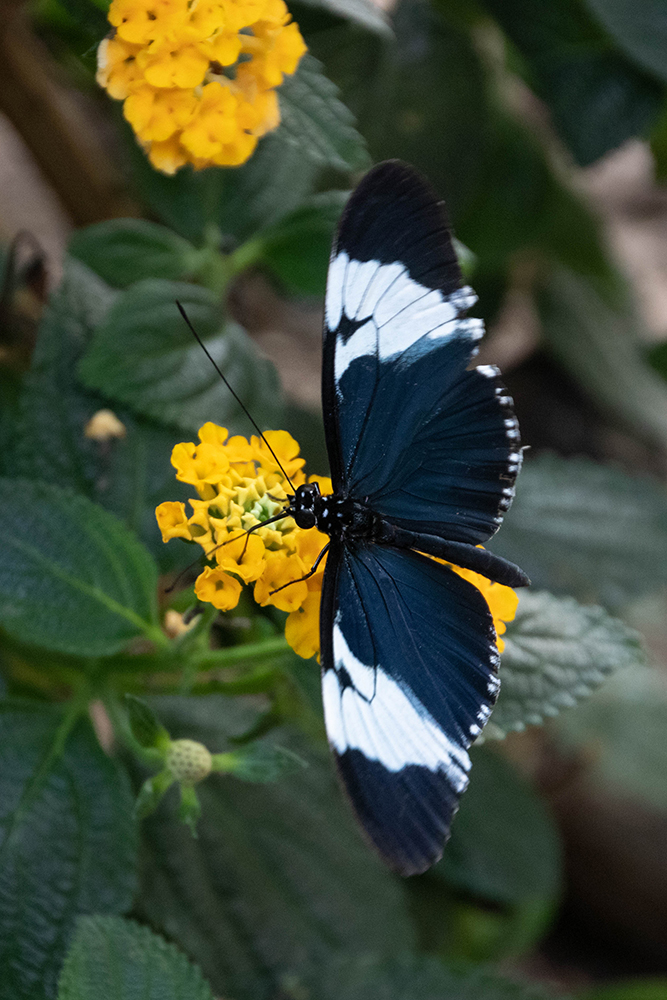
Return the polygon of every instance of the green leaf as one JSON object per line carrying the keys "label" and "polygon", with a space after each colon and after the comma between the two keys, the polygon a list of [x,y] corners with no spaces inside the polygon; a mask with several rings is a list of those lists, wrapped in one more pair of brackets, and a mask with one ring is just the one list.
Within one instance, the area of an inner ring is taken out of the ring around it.
{"label": "green leaf", "polygon": [[75,935],[60,978],[58,1000],[98,1000],[102,996],[115,1000],[203,1000],[213,1000],[213,996],[201,973],[175,945],[167,942],[149,929],[132,921],[115,917],[92,916],[82,918],[78,921]]}
{"label": "green leaf", "polygon": [[179,170],[175,176],[169,177],[154,170],[137,144],[129,125],[124,123],[123,132],[127,138],[128,152],[134,162],[134,174],[142,194],[153,211],[163,222],[194,243],[201,244],[211,224],[217,226],[222,234],[243,241],[261,229],[271,225],[296,208],[313,189],[317,170],[315,162],[304,157],[301,148],[294,145],[280,129],[262,138],[250,160],[240,168],[212,168],[196,172],[189,167]]}
{"label": "green leaf", "polygon": [[469,896],[502,906],[540,905],[545,912],[553,909],[560,893],[562,882],[562,862],[560,842],[554,822],[542,801],[511,764],[498,753],[484,747],[472,751],[473,766],[470,773],[470,785],[462,797],[459,811],[452,826],[452,834],[441,861],[433,868],[430,877],[442,878],[452,887]]}
{"label": "green leaf", "polygon": [[537,6],[529,0],[485,0],[485,4],[523,56],[528,82],[549,107],[556,127],[580,165],[588,165],[632,136],[645,134],[659,112],[663,91],[659,84],[626,58],[614,45],[580,0],[557,0]]}
{"label": "green leaf", "polygon": [[260,238],[262,249],[258,260],[270,268],[291,294],[323,296],[333,237],[338,220],[349,195],[348,192],[333,191],[311,198],[298,209],[272,228],[264,231]]}
{"label": "green leaf", "polygon": [[553,272],[538,296],[538,307],[544,336],[553,352],[573,377],[596,402],[616,420],[620,420],[661,446],[667,436],[667,387],[645,362],[643,346],[637,334],[642,322],[627,301],[614,308],[584,279],[565,270]]}
{"label": "green leaf", "polygon": [[[412,936],[401,887],[362,840],[333,775],[331,760],[295,743],[294,749],[310,763],[277,783],[259,786],[214,774],[198,787],[203,809],[196,842],[169,812],[146,822],[146,864],[137,911],[155,926],[167,929],[201,965],[215,992],[241,1000],[268,1000],[289,984],[294,993],[305,977],[341,949],[350,955],[365,951],[384,951],[412,946]],[[212,747],[220,746],[223,732],[243,731],[248,721],[236,717],[243,707],[212,695],[205,699],[160,699],[160,714],[173,734],[177,730]]]}
{"label": "green leaf", "polygon": [[83,436],[85,424],[104,404],[100,396],[86,391],[74,381],[75,367],[93,328],[104,316],[116,294],[92,272],[77,261],[67,258],[62,284],[51,296],[39,329],[38,338],[30,370],[25,379],[19,402],[20,413],[11,459],[5,463],[12,475],[43,479],[92,495],[100,472],[97,446]]}
{"label": "green leaf", "polygon": [[652,979],[642,979],[630,980],[609,986],[598,987],[576,994],[576,1000],[664,1000],[667,995],[667,979]]}
{"label": "green leaf", "polygon": [[342,92],[342,98],[352,111],[376,161],[394,156],[415,164],[446,199],[454,220],[479,181],[484,162],[489,114],[484,73],[468,34],[451,27],[429,3],[403,0],[393,10],[394,40],[389,40],[347,28],[318,33],[308,42]]}
{"label": "green leaf", "polygon": [[307,762],[299,755],[284,747],[262,743],[255,743],[246,748],[214,756],[214,770],[231,772],[235,777],[245,781],[259,783],[268,783],[276,781],[293,772],[307,766]]}
{"label": "green leaf", "polygon": [[187,276],[192,270],[197,252],[191,244],[167,228],[146,220],[138,219],[114,219],[86,227],[75,232],[69,243],[69,253],[90,268],[112,287],[124,288],[140,280],[148,278],[179,279]]}
{"label": "green leaf", "polygon": [[166,748],[170,741],[169,734],[156,717],[151,708],[145,701],[126,692],[125,697],[125,704],[128,710],[129,722],[133,736],[143,748]]}
{"label": "green leaf", "polygon": [[640,635],[599,607],[579,605],[573,598],[560,598],[548,593],[522,590],[515,620],[508,624],[501,664],[501,694],[484,733],[485,737],[502,738],[506,733],[542,723],[546,717],[553,716],[591,694],[613,671],[644,661]]}
{"label": "green leaf", "polygon": [[587,4],[621,49],[642,67],[663,81],[667,83],[667,8],[662,0],[642,0],[642,4],[634,4],[629,0],[586,0]]}
{"label": "green leaf", "polygon": [[667,768],[667,746],[664,735],[667,730],[667,684],[662,673],[645,667],[637,666],[618,673],[593,697],[557,720],[557,733],[567,746],[584,752],[589,763],[587,774],[596,789],[605,788],[613,793],[641,799],[663,812],[667,811],[667,789],[664,778]]}
{"label": "green leaf", "polygon": [[102,751],[88,722],[80,722],[62,748],[59,727],[62,715],[52,710],[5,702],[0,705],[0,862],[3,874],[0,895],[0,1000],[31,1000],[55,997],[57,978],[77,913],[122,913],[130,907],[135,887],[136,837],[131,815],[133,801],[126,777],[116,764]]}
{"label": "green leaf", "polygon": [[66,653],[93,656],[109,655],[122,649],[133,637],[159,634],[156,602],[157,570],[148,552],[116,518],[85,498],[48,484],[18,479],[1,479],[0,502],[3,512],[0,542],[3,552],[0,576],[0,622],[14,638]]}
{"label": "green leaf", "polygon": [[321,1000],[424,1000],[559,1000],[552,990],[544,991],[538,986],[521,985],[501,976],[477,967],[459,968],[449,966],[433,958],[419,955],[408,955],[403,948],[392,958],[365,956],[361,958],[342,957],[323,967],[315,982],[315,995]]}
{"label": "green leaf", "polygon": [[176,425],[194,434],[208,419],[235,429],[248,424],[235,400],[188,329],[175,304],[180,301],[197,332],[241,399],[261,426],[275,425],[279,412],[279,389],[277,376],[272,365],[258,357],[250,340],[240,326],[225,317],[219,302],[209,290],[192,285],[156,280],[140,282],[120,295],[96,331],[79,369],[85,384],[129,405],[140,414]]}
{"label": "green leaf", "polygon": [[295,74],[286,78],[279,90],[282,137],[291,142],[300,149],[302,158],[311,160],[318,165],[332,167],[341,171],[362,170],[371,164],[364,140],[354,126],[354,117],[338,96],[338,89],[324,73],[321,65],[313,56],[305,54]]}
{"label": "green leaf", "polygon": [[169,460],[173,446],[182,439],[182,433],[135,416],[130,411],[117,407],[115,412],[126,428],[126,438],[109,442],[95,442],[85,438],[84,427],[95,412],[109,404],[101,395],[85,390],[76,377],[78,364],[95,327],[102,319],[116,295],[98,276],[74,259],[66,258],[63,282],[51,298],[41,325],[31,368],[25,379],[17,404],[18,413],[7,431],[5,446],[0,452],[2,464],[7,475],[43,480],[72,488],[95,500],[122,519],[147,545],[165,572],[180,567],[187,561],[186,546],[164,546],[156,525],[154,509],[163,500],[186,500],[191,490],[176,480]]}
{"label": "green leaf", "polygon": [[583,458],[567,459],[546,455],[526,463],[518,482],[516,498],[503,526],[489,547],[521,565],[536,588],[572,594],[584,602],[596,602],[613,609],[621,607],[637,596],[657,591],[667,584],[667,494],[659,483],[647,477],[629,475],[615,467],[605,466]]}

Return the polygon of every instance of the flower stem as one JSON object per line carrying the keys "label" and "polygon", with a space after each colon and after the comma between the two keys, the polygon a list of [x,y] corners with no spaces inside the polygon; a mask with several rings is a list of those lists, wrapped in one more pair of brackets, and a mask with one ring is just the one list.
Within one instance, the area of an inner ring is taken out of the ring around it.
{"label": "flower stem", "polygon": [[196,657],[196,666],[198,671],[238,665],[268,658],[288,652],[291,648],[282,634],[257,642],[213,650],[207,650]]}

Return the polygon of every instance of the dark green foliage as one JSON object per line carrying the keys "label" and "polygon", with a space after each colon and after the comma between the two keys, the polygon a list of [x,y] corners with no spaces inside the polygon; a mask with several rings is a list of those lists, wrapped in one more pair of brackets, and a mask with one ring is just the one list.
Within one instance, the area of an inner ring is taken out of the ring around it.
{"label": "dark green foliage", "polygon": [[2,859],[2,880],[0,884],[0,997],[4,1000],[33,1000],[37,997],[55,998],[57,977],[79,913],[123,913],[129,909],[135,889],[136,837],[131,814],[131,796],[126,775],[101,751],[88,721],[79,723],[68,737],[59,711],[28,704],[5,702],[0,705],[0,855]]}
{"label": "dark green foliage", "polygon": [[150,554],[115,517],[83,497],[43,483],[19,479],[1,479],[0,498],[4,513],[0,536],[3,554],[0,579],[0,623],[13,637],[65,653],[92,656],[112,654],[125,646],[130,640],[157,628],[156,586],[158,577]]}
{"label": "dark green foliage", "polygon": [[659,483],[647,477],[627,475],[617,468],[600,465],[585,459],[565,459],[554,456],[543,456],[527,463],[522,473],[517,497],[501,531],[492,543],[493,550],[520,563],[530,577],[535,589],[548,588],[557,592],[574,594],[579,600],[597,602],[616,610],[639,595],[657,591],[667,584],[667,498]]}
{"label": "dark green foliage", "polygon": [[[157,598],[177,612],[197,613],[190,572],[178,582],[183,591],[158,591],[158,571],[178,571],[200,550],[179,541],[163,546],[155,521],[156,504],[195,496],[175,479],[169,453],[209,419],[243,435],[254,432],[176,311],[176,298],[261,427],[288,427],[309,455],[308,472],[326,473],[320,415],[283,405],[277,375],[232,317],[228,294],[237,275],[259,266],[288,297],[322,297],[333,232],[349,191],[371,160],[402,156],[423,172],[446,201],[457,235],[472,252],[466,275],[481,293],[481,314],[492,320],[517,284],[535,311],[542,341],[590,402],[627,433],[662,447],[667,430],[664,344],[645,355],[633,306],[606,249],[601,228],[563,168],[567,161],[590,164],[631,138],[650,135],[658,176],[667,176],[667,20],[660,0],[560,0],[536,5],[525,0],[401,0],[388,16],[369,0],[300,0],[293,8],[311,51],[279,92],[282,122],[241,168],[157,174],[117,114],[132,190],[148,218],[112,219],[74,233],[60,284],[42,317],[29,370],[12,356],[11,296],[0,297],[0,763],[0,1000],[211,1000],[213,995],[242,1000],[545,1000],[547,993],[489,968],[540,946],[563,893],[561,837],[539,793],[490,741],[558,715],[551,736],[565,753],[589,760],[597,786],[665,812],[665,688],[645,664],[638,635],[618,618],[639,598],[653,602],[667,584],[667,497],[662,483],[584,459],[530,458],[519,480],[516,503],[492,548],[521,564],[533,581],[505,635],[501,691],[441,863],[407,884],[386,871],[357,830],[325,751],[317,662],[298,660],[281,640],[285,614],[255,606],[247,589],[236,611],[221,617],[207,606],[190,631],[167,637]],[[37,15],[45,36],[82,81],[106,27],[107,0],[44,0]],[[179,820],[178,792],[163,760],[170,737],[201,740],[212,753],[214,774],[186,792],[180,808],[198,838]],[[586,991],[579,1000],[658,1000],[666,986],[646,981]],[[101,408],[111,408],[124,426],[125,437],[90,441],[85,426]],[[144,833],[137,890],[134,815],[149,814]],[[118,753],[136,776],[134,804]],[[86,714],[91,705],[106,751],[98,743]],[[129,908],[153,929],[119,917]],[[535,112],[535,94],[550,118]]]}
{"label": "dark green foliage", "polygon": [[99,1000],[100,996],[123,1000],[133,1000],[140,997],[144,1000],[213,1000],[213,994],[200,973],[174,945],[134,922],[116,917],[98,917],[81,917],[60,980],[57,1000]]}
{"label": "dark green foliage", "polygon": [[216,362],[259,424],[270,427],[275,425],[280,403],[278,382],[274,367],[257,357],[251,342],[239,325],[226,317],[218,299],[210,290],[193,285],[149,278],[137,283],[120,295],[97,328],[79,370],[85,384],[133,408],[135,412],[163,423],[178,426],[193,435],[208,420],[213,419],[221,425],[237,424],[241,418],[240,408],[187,327],[176,306],[178,300]]}

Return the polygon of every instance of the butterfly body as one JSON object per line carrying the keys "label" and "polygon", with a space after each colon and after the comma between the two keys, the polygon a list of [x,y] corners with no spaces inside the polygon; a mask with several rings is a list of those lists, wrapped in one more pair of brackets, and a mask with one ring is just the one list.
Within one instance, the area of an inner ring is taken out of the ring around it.
{"label": "butterfly body", "polygon": [[463,282],[442,205],[419,175],[405,164],[389,160],[370,171],[350,198],[334,242],[328,276],[324,328],[322,399],[333,494],[323,497],[315,483],[299,486],[286,509],[302,528],[316,527],[329,536],[320,613],[320,642],[325,723],[340,777],[366,835],[390,866],[404,875],[425,871],[441,854],[471,766],[467,750],[485,725],[497,696],[499,656],[492,614],[480,590],[445,563],[450,563],[511,587],[528,584],[522,570],[479,547],[496,531],[511,502],[521,459],[518,427],[510,400],[493,367],[470,368],[484,326],[466,315],[476,296]]}

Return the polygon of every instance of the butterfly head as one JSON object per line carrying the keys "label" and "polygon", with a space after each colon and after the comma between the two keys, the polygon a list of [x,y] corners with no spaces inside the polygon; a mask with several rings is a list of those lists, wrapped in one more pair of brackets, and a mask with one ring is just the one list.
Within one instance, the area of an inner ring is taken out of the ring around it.
{"label": "butterfly head", "polygon": [[320,512],[322,497],[317,483],[301,484],[297,489],[295,497],[290,497],[290,511],[299,528],[308,529],[316,526]]}

